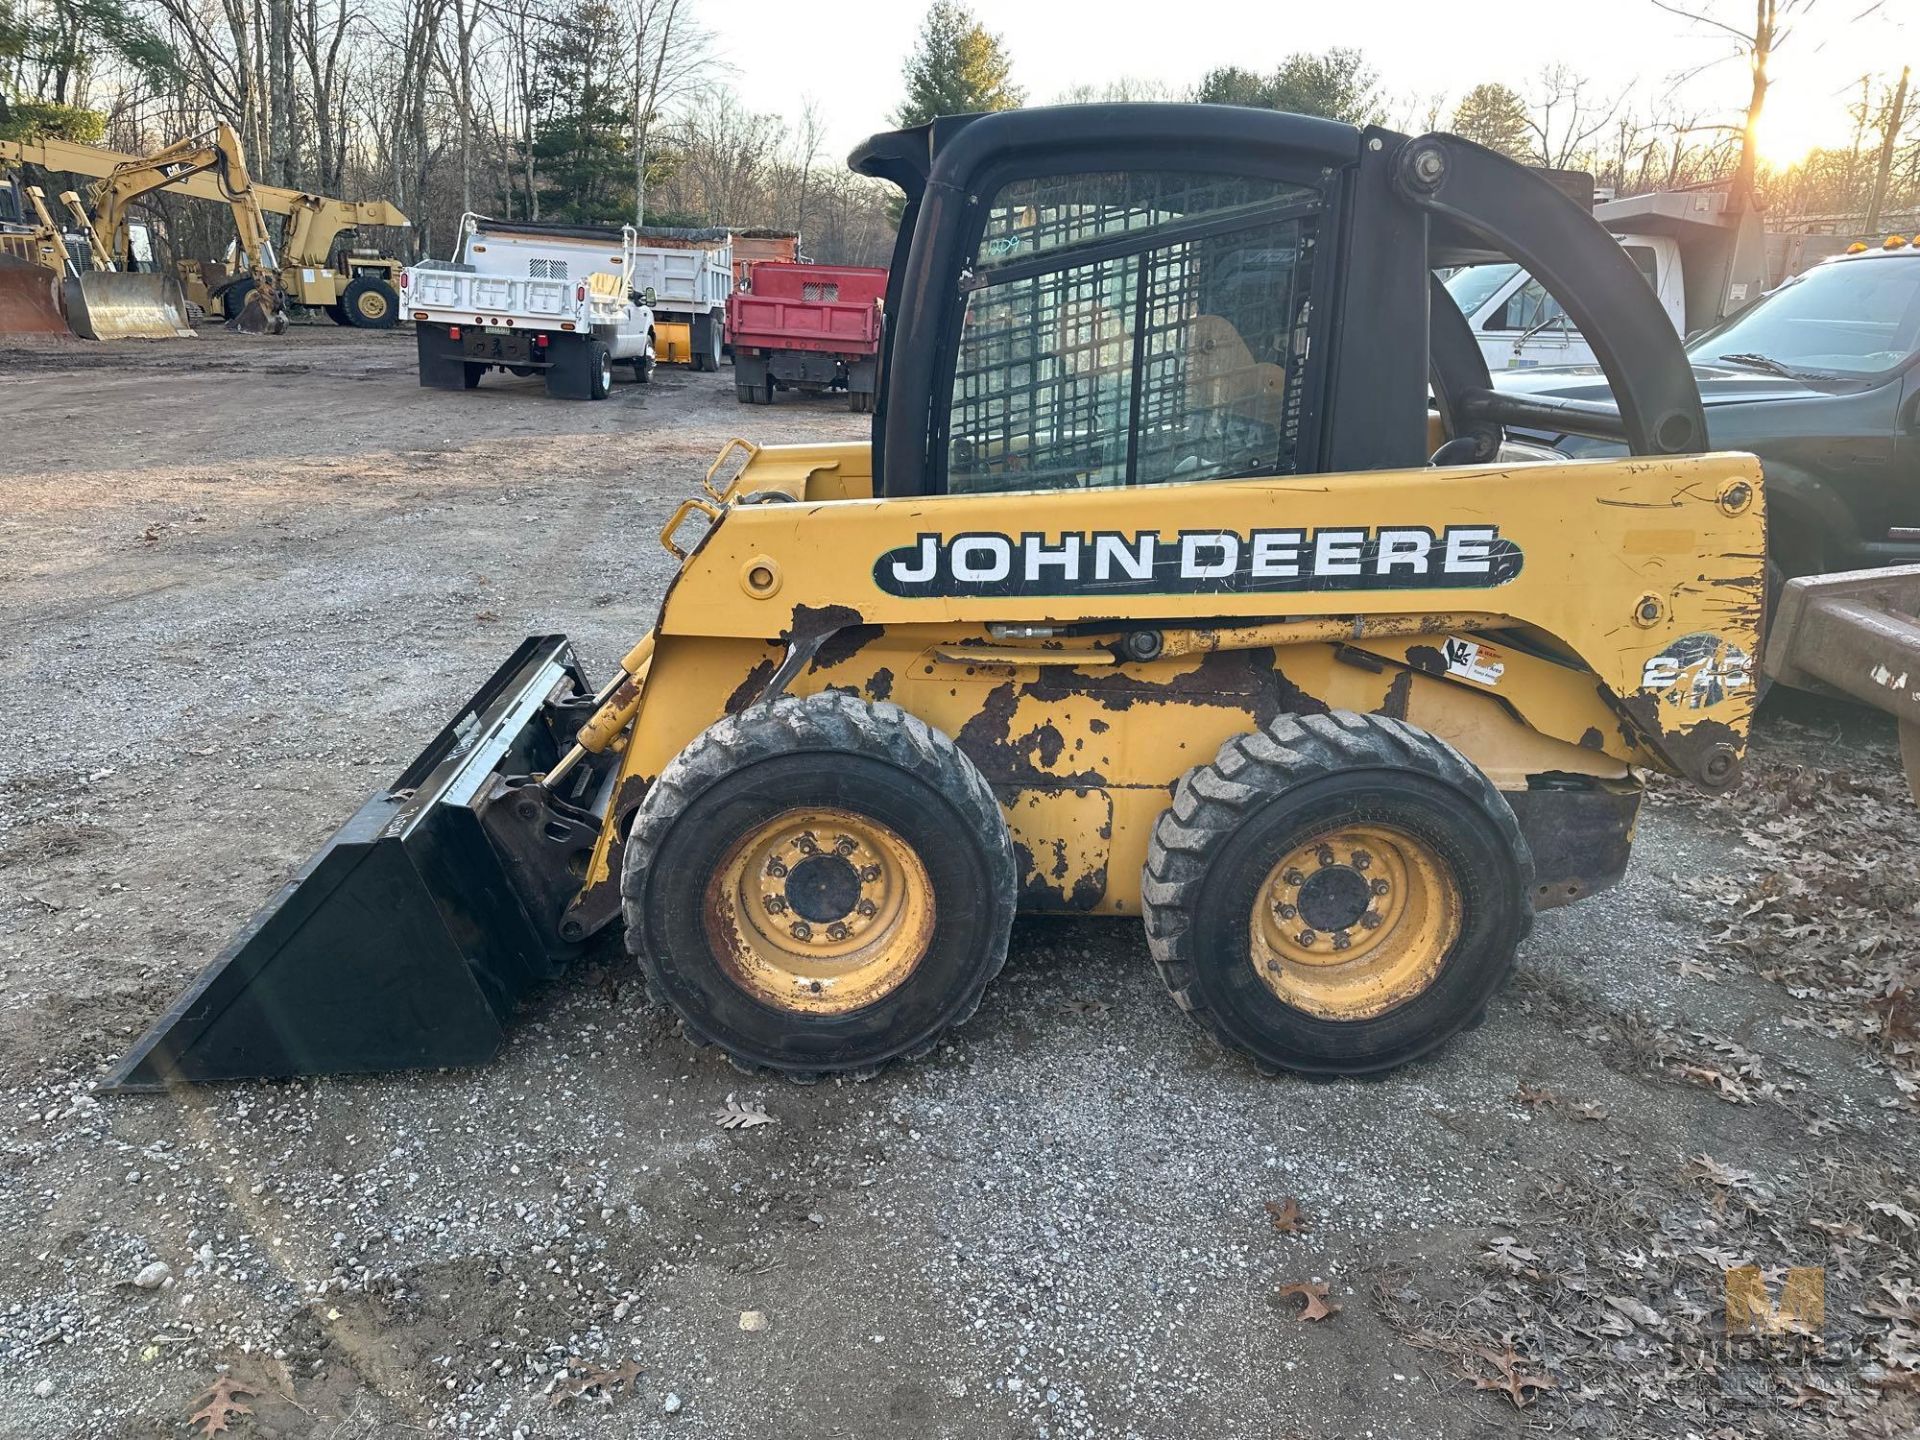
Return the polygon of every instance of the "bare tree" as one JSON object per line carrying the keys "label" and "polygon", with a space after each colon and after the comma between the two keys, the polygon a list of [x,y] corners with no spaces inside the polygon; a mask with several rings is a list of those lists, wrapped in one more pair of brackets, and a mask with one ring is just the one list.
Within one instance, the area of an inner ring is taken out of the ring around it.
{"label": "bare tree", "polygon": [[707,36],[690,24],[682,10],[682,0],[629,0],[634,42],[634,79],[632,101],[633,151],[635,178],[635,224],[645,225],[648,196],[648,168],[653,159],[652,135],[663,108],[690,83],[707,59]]}
{"label": "bare tree", "polygon": [[1536,157],[1542,165],[1566,170],[1588,155],[1592,141],[1610,126],[1626,98],[1626,91],[1609,99],[1595,94],[1591,79],[1563,64],[1555,64],[1542,75],[1529,108],[1527,124],[1533,138]]}

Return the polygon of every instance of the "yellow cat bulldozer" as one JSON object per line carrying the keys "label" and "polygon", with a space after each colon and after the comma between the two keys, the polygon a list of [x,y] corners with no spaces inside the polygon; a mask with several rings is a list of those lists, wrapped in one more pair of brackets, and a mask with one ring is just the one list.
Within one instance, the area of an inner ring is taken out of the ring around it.
{"label": "yellow cat bulldozer", "polygon": [[[477,1064],[497,1052],[517,1001],[616,933],[688,1038],[745,1068],[806,1080],[922,1055],[973,1013],[1006,957],[1015,911],[1134,919],[1177,1008],[1261,1068],[1341,1076],[1383,1071],[1421,1057],[1484,1015],[1540,909],[1590,899],[1622,877],[1647,770],[1720,791],[1738,780],[1751,712],[1764,590],[1764,493],[1752,456],[1704,453],[1700,400],[1674,330],[1621,247],[1551,180],[1466,141],[1223,106],[1114,104],[962,116],[874,137],[852,162],[906,194],[885,309],[890,319],[870,442],[728,446],[661,536],[679,563],[650,632],[598,683],[563,635],[530,637],[188,988],[115,1069],[113,1086]],[[1501,254],[1525,264],[1587,335],[1613,386],[1614,404],[1502,397],[1435,269]],[[1550,425],[1624,441],[1622,460],[1534,459],[1502,427]]]}

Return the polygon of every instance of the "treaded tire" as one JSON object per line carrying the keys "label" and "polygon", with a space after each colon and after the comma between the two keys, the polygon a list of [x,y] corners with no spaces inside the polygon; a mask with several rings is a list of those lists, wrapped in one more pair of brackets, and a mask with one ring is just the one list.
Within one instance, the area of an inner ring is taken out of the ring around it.
{"label": "treaded tire", "polygon": [[[896,705],[827,692],[751,706],[710,726],[673,759],[646,792],[625,846],[622,892],[627,941],[653,997],[673,1006],[690,1041],[719,1047],[737,1067],[809,1081],[831,1073],[869,1073],[890,1061],[919,1057],[975,1012],[985,987],[1004,965],[1016,900],[1016,871],[1006,821],[985,779],[950,739]],[[724,970],[708,938],[707,887],[731,847],[782,812],[811,806],[835,807],[880,819],[910,845],[929,876],[934,907],[931,934],[918,961],[898,986],[860,1009],[823,1015],[780,1008],[753,995]]]}
{"label": "treaded tire", "polygon": [[[1530,852],[1509,805],[1482,772],[1445,741],[1396,719],[1338,711],[1322,715],[1280,717],[1263,731],[1236,737],[1181,779],[1150,840],[1143,880],[1143,916],[1151,955],[1177,1006],[1226,1046],[1249,1056],[1262,1068],[1326,1076],[1376,1074],[1419,1058],[1477,1020],[1510,973],[1517,947],[1531,930],[1533,869]],[[1261,979],[1252,960],[1251,915],[1263,882],[1280,857],[1317,834],[1359,821],[1400,826],[1442,859],[1461,896],[1460,929],[1425,989],[1367,1019],[1333,1019],[1287,1004]]]}

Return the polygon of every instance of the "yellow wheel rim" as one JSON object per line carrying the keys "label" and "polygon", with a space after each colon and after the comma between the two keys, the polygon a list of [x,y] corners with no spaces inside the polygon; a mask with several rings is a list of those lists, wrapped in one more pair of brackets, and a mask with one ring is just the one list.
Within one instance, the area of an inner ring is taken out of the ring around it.
{"label": "yellow wheel rim", "polygon": [[1264,985],[1285,1004],[1322,1018],[1349,1021],[1375,1017],[1419,995],[1433,982],[1463,926],[1462,897],[1452,870],[1427,843],[1402,831],[1382,825],[1356,825],[1327,831],[1294,848],[1272,867],[1257,895],[1250,924],[1251,960]]}
{"label": "yellow wheel rim", "polygon": [[762,1003],[800,1014],[837,1015],[857,1011],[891,994],[915,971],[932,939],[935,909],[928,870],[913,849],[891,828],[866,816],[833,808],[801,808],[783,812],[750,831],[727,852],[705,892],[708,932],[721,966],[740,987]]}
{"label": "yellow wheel rim", "polygon": [[357,298],[357,306],[362,316],[371,320],[384,319],[388,309],[385,296],[376,290],[363,290]]}

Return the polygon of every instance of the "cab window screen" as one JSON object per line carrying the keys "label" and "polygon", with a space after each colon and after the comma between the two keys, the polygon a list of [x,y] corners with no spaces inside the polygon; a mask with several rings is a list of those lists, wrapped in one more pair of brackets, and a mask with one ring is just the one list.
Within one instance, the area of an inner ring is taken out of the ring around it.
{"label": "cab window screen", "polygon": [[1020,181],[996,195],[971,274],[948,416],[947,489],[955,493],[1156,483],[1293,471],[1298,434],[1305,341],[1318,197],[1311,189],[1260,178],[1129,173]]}

